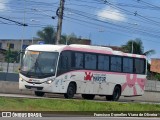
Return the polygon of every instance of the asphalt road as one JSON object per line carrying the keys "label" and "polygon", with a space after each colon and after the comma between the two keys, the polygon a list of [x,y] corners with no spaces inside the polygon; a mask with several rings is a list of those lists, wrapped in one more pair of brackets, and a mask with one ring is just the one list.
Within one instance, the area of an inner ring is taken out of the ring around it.
{"label": "asphalt road", "polygon": [[[63,95],[64,94],[47,94],[43,97],[38,97],[34,95],[30,95],[18,94],[8,94],[0,93],[0,96],[8,97],[12,97],[25,98],[30,98],[45,99],[65,99]],[[131,97],[127,98],[129,97],[124,97],[122,96],[119,100],[118,102],[125,102],[123,103],[131,102],[142,103],[146,104],[144,103],[155,104],[160,104],[160,100],[158,99],[155,101],[147,101],[149,100],[146,100],[150,98],[146,98],[143,96],[133,97]],[[96,96],[94,100],[90,100],[92,101],[101,102],[109,102],[111,101],[106,101],[105,97]],[[82,99],[81,95],[77,95],[77,93],[73,99]],[[152,96],[151,95],[153,94],[149,93],[150,95],[152,99],[154,97]],[[158,92],[157,94],[159,94]]]}

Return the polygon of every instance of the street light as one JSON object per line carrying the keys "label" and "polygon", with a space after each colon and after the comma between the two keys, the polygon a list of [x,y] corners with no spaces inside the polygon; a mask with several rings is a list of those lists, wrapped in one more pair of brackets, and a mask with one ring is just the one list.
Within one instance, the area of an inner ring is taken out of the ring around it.
{"label": "street light", "polygon": [[[40,20],[32,19],[29,20],[32,22],[40,22]],[[33,30],[32,32],[32,45],[33,43],[34,38],[33,35]]]}
{"label": "street light", "polygon": [[[133,43],[133,39],[132,42],[132,48],[131,53],[133,54],[134,47]],[[137,26],[139,24],[135,23],[133,25]]]}

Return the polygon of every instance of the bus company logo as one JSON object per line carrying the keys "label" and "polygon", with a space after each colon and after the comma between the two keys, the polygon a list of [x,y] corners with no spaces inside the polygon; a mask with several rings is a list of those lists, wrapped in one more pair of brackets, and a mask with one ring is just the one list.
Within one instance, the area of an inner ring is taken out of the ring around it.
{"label": "bus company logo", "polygon": [[93,77],[93,81],[101,83],[104,82],[106,82],[106,74],[94,74]]}
{"label": "bus company logo", "polygon": [[104,82],[106,82],[106,75],[104,74],[94,74],[90,72],[85,72],[85,75],[84,80],[86,80],[91,81],[93,78],[93,81],[101,83]]}
{"label": "bus company logo", "polygon": [[84,78],[84,80],[88,80],[91,81],[93,76],[94,75],[90,72],[85,72],[86,77],[85,75]]}

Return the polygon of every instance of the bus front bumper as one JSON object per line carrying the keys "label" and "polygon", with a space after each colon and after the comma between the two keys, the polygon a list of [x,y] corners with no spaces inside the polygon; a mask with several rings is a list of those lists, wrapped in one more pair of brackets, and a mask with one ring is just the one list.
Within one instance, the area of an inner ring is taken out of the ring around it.
{"label": "bus front bumper", "polygon": [[35,82],[31,83],[30,83],[24,80],[22,81],[23,80],[19,80],[19,89],[26,90],[40,91],[45,92],[53,92],[53,84],[48,84],[44,82],[42,83],[33,83]]}

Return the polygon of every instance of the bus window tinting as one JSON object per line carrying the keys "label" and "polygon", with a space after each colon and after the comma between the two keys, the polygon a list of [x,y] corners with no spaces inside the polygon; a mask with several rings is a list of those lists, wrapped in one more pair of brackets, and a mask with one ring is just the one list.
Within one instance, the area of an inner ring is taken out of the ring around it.
{"label": "bus window tinting", "polygon": [[61,74],[65,72],[70,71],[70,69],[80,69],[93,70],[117,72],[129,73],[138,74],[145,74],[145,59],[135,58],[119,56],[109,55],[110,56],[103,54],[96,54],[81,52],[69,51],[65,51],[61,53],[61,55],[59,63],[59,69],[58,67],[60,74]]}
{"label": "bus window tinting", "polygon": [[83,53],[79,52],[72,52],[72,57],[71,55],[72,58],[71,59],[72,63],[71,61],[71,67],[74,69],[82,69],[84,65],[83,58]]}
{"label": "bus window tinting", "polygon": [[58,75],[62,74],[69,71],[71,66],[71,52],[67,51],[63,51],[65,52],[62,52],[59,59],[58,70]]}
{"label": "bus window tinting", "polygon": [[108,71],[109,69],[109,56],[99,55],[98,56],[98,70],[104,70]]}
{"label": "bus window tinting", "polygon": [[83,68],[83,53],[75,53],[75,68]]}
{"label": "bus window tinting", "polygon": [[115,56],[111,56],[111,71],[117,72],[121,72],[121,70],[122,62],[121,57]]}
{"label": "bus window tinting", "polygon": [[134,62],[135,66],[135,73],[138,74],[144,74],[145,72],[145,60],[143,59],[135,59],[135,64]]}
{"label": "bus window tinting", "polygon": [[85,69],[96,69],[96,65],[97,61],[96,55],[92,54],[85,54]]}
{"label": "bus window tinting", "polygon": [[133,73],[133,59],[131,58],[123,58],[123,72],[129,73]]}

